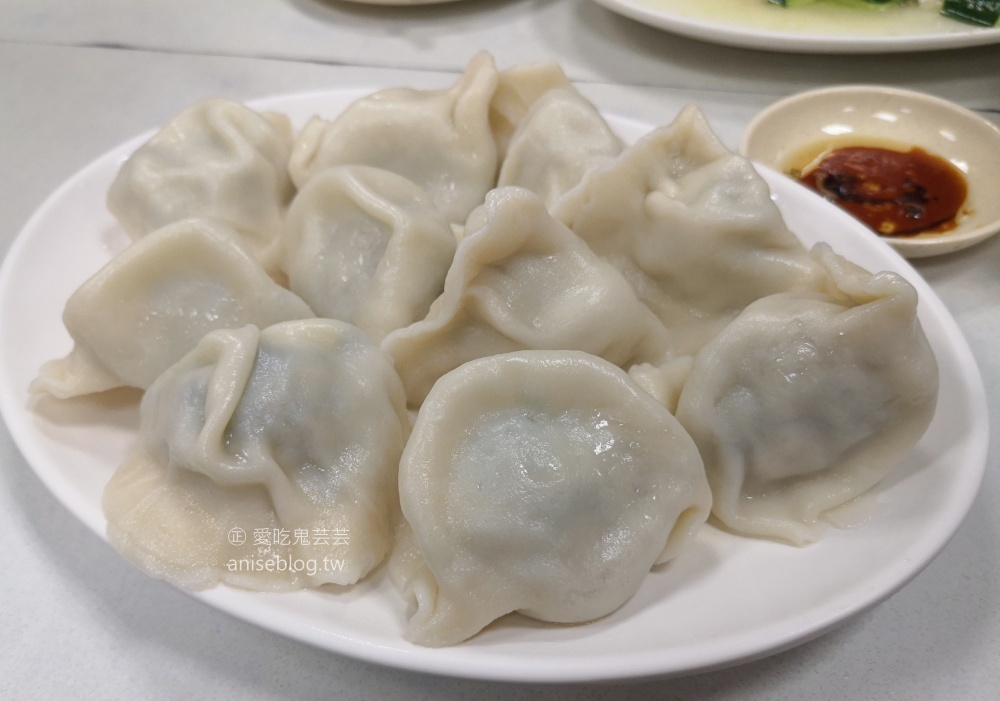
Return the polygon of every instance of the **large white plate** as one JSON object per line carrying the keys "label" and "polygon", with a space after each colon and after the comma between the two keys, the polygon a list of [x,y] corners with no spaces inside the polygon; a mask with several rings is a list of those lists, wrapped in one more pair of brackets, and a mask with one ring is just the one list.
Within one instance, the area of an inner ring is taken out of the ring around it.
{"label": "large white plate", "polygon": [[[941,366],[941,396],[933,424],[912,455],[877,491],[878,505],[870,522],[855,529],[834,531],[818,544],[804,549],[735,537],[709,527],[680,559],[652,573],[629,602],[609,617],[583,626],[548,625],[516,616],[505,618],[472,640],[450,649],[423,649],[403,641],[404,608],[381,573],[351,591],[259,594],[223,587],[194,595],[208,604],[276,632],[343,654],[401,668],[474,678],[531,681],[584,681],[667,676],[729,665],[760,657],[811,639],[886,598],[918,573],[944,546],[966,514],[983,476],[988,432],[983,384],[965,340],[943,304],[906,262],[843,212],[773,171],[763,172],[791,226],[808,243],[824,239],[863,266],[902,272],[921,293],[920,316]],[[28,222],[8,254],[0,274],[0,408],[21,451],[48,488],[95,532],[103,536],[105,523],[100,506],[102,488],[131,445],[137,428],[136,392],[113,392],[96,398],[29,403],[26,389],[42,361],[68,352],[71,344],[59,318],[70,293],[127,242],[104,207],[105,192],[123,158],[140,142],[135,139],[98,159],[59,188]],[[333,92],[263,100],[255,105],[285,112],[299,125],[312,114],[336,115],[359,91]],[[647,127],[612,117],[621,135],[632,139]]]}
{"label": "large white plate", "polygon": [[615,12],[651,26],[689,37],[720,44],[761,50],[803,53],[887,53],[935,50],[986,45],[1000,42],[1000,28],[979,27],[938,16],[936,12],[917,7],[871,9],[819,4],[796,8],[783,8],[769,4],[766,0],[594,0],[599,4]]}

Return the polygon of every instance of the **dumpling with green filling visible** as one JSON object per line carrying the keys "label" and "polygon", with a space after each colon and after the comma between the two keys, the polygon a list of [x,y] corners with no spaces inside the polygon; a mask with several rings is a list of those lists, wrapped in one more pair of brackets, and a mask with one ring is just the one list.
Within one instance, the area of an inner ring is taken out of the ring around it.
{"label": "dumpling with green filling visible", "polygon": [[336,320],[316,319],[281,323],[261,330],[254,326],[212,332],[150,387],[143,398],[138,443],[107,484],[103,498],[108,537],[116,549],[145,573],[185,588],[200,589],[223,583],[254,590],[276,591],[332,584],[352,585],[378,565],[387,554],[398,517],[397,466],[409,429],[402,388],[388,358],[358,328]]}
{"label": "dumpling with green filling visible", "polygon": [[589,621],[613,612],[634,594],[652,566],[678,556],[708,516],[711,499],[700,456],[688,434],[662,405],[632,382],[623,370],[594,356],[574,351],[524,351],[474,360],[440,378],[421,408],[400,464],[399,483],[401,506],[407,524],[400,529],[389,565],[390,575],[410,606],[407,636],[422,646],[454,645],[472,636],[499,617],[515,611],[539,620],[568,623]]}
{"label": "dumpling with green filling visible", "polygon": [[419,406],[436,379],[467,361],[490,355],[521,350],[579,350],[594,354],[624,368],[640,362],[655,362],[662,356],[668,340],[663,326],[641,302],[618,271],[589,248],[586,243],[549,214],[539,196],[521,187],[507,187],[491,190],[483,206],[472,212],[445,280],[444,290],[424,319],[387,335],[381,345],[393,358],[405,386],[410,406]]}
{"label": "dumpling with green filling visible", "polygon": [[937,362],[917,317],[917,292],[905,279],[892,272],[871,273],[835,254],[827,244],[817,244],[811,254],[825,274],[825,285],[817,292],[783,292],[756,300],[696,355],[679,399],[676,415],[701,449],[714,498],[713,515],[732,532],[802,544],[821,538],[829,512],[871,490],[911,451],[926,430],[935,411],[938,388]]}

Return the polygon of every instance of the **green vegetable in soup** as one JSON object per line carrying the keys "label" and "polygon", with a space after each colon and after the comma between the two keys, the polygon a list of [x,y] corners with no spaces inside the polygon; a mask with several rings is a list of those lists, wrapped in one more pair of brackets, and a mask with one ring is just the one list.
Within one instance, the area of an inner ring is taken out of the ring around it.
{"label": "green vegetable in soup", "polygon": [[1000,0],[945,0],[941,11],[943,15],[965,22],[982,26],[992,27],[1000,24]]}

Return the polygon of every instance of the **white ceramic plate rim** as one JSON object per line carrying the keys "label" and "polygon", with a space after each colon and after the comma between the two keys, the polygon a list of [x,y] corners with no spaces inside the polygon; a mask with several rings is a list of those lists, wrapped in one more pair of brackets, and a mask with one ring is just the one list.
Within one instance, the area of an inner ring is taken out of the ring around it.
{"label": "white ceramic plate rim", "polygon": [[655,8],[636,0],[593,0],[605,8],[645,24],[680,35],[722,45],[761,50],[796,53],[839,54],[865,54],[939,50],[987,45],[1000,42],[1000,28],[981,28],[972,26],[952,32],[935,32],[900,35],[845,35],[829,33],[809,33],[767,30],[689,17],[674,12],[667,8]]}
{"label": "white ceramic plate rim", "polygon": [[[805,549],[735,537],[712,528],[704,529],[696,544],[673,563],[651,574],[631,601],[610,616],[583,626],[552,626],[512,615],[462,645],[445,649],[420,648],[402,639],[406,613],[381,572],[352,591],[261,594],[222,587],[192,595],[209,605],[264,628],[343,655],[398,668],[458,677],[525,682],[575,682],[657,678],[718,668],[758,658],[812,639],[891,595],[924,568],[946,544],[967,513],[982,480],[988,436],[985,395],[980,375],[961,331],[936,295],[906,262],[847,215],[774,171],[761,169],[790,225],[807,242],[824,239],[865,267],[898,271],[912,281],[921,296],[919,314],[941,365],[942,395],[932,426],[911,457],[877,491],[878,507],[870,523],[860,528],[833,531],[820,543]],[[0,347],[0,409],[18,447],[43,482],[67,508],[103,538],[105,524],[99,503],[102,486],[131,444],[136,425],[134,408],[93,418],[70,404],[70,421],[28,408],[26,389],[42,360],[65,353],[71,345],[58,316],[70,292],[124,244],[124,236],[104,209],[104,194],[120,163],[144,137],[138,137],[97,159],[54,192],[23,228],[0,269],[0,327],[5,338],[18,340]],[[287,113],[297,125],[314,113],[333,116],[364,90],[334,90],[330,92],[265,99],[253,105]],[[627,119],[608,117],[623,136],[633,138],[649,128]]]}

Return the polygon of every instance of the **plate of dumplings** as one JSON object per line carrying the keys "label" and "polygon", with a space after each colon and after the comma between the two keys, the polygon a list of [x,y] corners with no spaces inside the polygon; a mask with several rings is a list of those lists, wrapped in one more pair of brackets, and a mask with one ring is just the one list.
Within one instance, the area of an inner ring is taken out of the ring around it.
{"label": "plate of dumplings", "polygon": [[791,181],[728,150],[695,105],[661,127],[598,111],[553,63],[499,68],[484,52],[453,83],[431,91],[406,88],[339,89],[239,103],[219,98],[202,102],[97,159],[52,194],[18,236],[0,271],[0,329],[20,342],[0,349],[0,408],[25,459],[62,503],[137,568],[245,621],[339,654],[404,669],[477,679],[553,682],[661,678],[737,664],[813,639],[896,592],[934,558],[962,522],[982,481],[988,435],[983,384],[961,331],[936,295],[906,262],[847,215]]}

